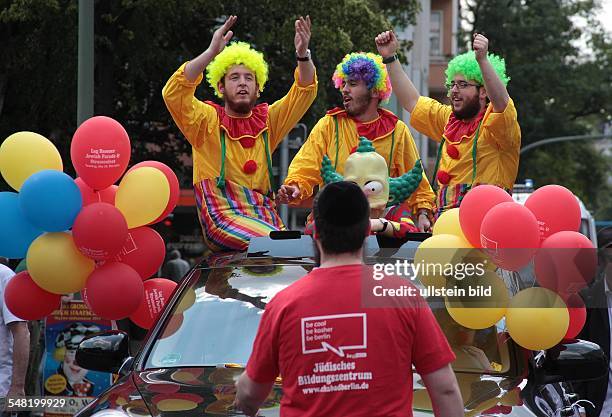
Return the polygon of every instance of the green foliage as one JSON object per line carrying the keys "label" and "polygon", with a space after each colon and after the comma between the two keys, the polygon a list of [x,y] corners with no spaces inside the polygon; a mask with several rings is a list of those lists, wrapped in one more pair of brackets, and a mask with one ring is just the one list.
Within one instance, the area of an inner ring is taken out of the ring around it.
{"label": "green foliage", "polygon": [[[311,47],[320,85],[318,98],[304,119],[311,128],[329,107],[340,104],[340,96],[330,83],[333,69],[346,53],[353,51],[375,51],[374,36],[392,26],[387,17],[393,16],[393,22],[410,22],[418,7],[418,1],[378,0],[307,0],[295,4],[280,0],[230,0],[222,2],[211,0],[95,0],[95,113],[114,117],[126,127],[132,141],[133,152],[132,163],[153,158],[169,165],[177,172],[184,188],[191,184],[191,149],[172,121],[161,97],[161,89],[171,74],[184,62],[198,55],[208,47],[213,32],[231,13],[238,16],[233,39],[249,42],[264,54],[270,66],[270,78],[261,99],[270,102],[283,96],[292,82],[296,63],[294,55],[294,21],[300,15],[310,14],[313,23]],[[69,143],[76,127],[78,2],[71,0],[15,0],[0,2],[0,140],[19,130],[32,130],[49,137],[60,150],[70,174]],[[196,94],[202,100],[215,100],[213,90],[203,83]]]}
{"label": "green foliage", "polygon": [[[596,17],[598,3],[594,0],[468,0],[473,30],[469,35],[470,39],[474,32],[484,33],[490,41],[489,50],[505,58],[508,74],[511,78],[508,89],[517,106],[523,145],[551,137],[601,133],[602,124],[612,121],[612,43],[611,33],[605,33]],[[569,142],[564,144],[552,144],[527,152],[521,159],[519,178],[533,178],[537,186],[552,183],[564,184],[577,194],[602,218],[612,218],[611,189],[607,184],[606,177],[610,172],[610,162],[596,152],[584,142]]]}

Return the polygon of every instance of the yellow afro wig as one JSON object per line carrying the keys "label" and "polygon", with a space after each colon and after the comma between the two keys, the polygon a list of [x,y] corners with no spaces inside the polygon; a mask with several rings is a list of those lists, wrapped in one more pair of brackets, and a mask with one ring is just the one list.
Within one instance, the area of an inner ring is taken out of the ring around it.
{"label": "yellow afro wig", "polygon": [[218,90],[218,84],[223,78],[228,69],[234,65],[243,65],[254,73],[261,93],[268,78],[268,66],[264,59],[263,54],[251,48],[250,45],[244,42],[235,42],[225,47],[221,53],[217,55],[211,63],[207,66],[206,75],[207,80],[215,92],[218,97],[222,98],[223,94]]}

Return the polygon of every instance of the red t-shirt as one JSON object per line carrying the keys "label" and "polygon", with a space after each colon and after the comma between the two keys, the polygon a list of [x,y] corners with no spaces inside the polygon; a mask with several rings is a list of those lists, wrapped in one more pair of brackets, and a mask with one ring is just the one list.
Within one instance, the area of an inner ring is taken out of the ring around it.
{"label": "red t-shirt", "polygon": [[419,296],[411,297],[402,307],[362,308],[362,283],[373,282],[371,268],[360,265],[348,265],[330,268],[318,268],[277,294],[267,305],[262,318],[246,370],[249,377],[259,383],[270,383],[280,374],[283,380],[283,396],[281,402],[282,417],[333,416],[412,416],[412,399],[413,387],[412,364],[421,376],[434,371],[454,361],[455,357],[426,302]]}

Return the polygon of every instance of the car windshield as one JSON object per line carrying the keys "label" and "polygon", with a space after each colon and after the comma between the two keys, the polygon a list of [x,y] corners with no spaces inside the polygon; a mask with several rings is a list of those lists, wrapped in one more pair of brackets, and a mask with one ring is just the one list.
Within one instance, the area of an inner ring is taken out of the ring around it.
{"label": "car windshield", "polygon": [[[244,366],[249,358],[258,326],[266,304],[276,293],[305,275],[312,269],[313,265],[281,265],[264,263],[257,265],[250,265],[196,270],[191,278],[191,285],[183,290],[150,350],[145,363],[145,369],[157,368],[201,366]],[[454,366],[455,371],[498,374],[507,372],[510,366],[509,351],[503,331],[503,322],[487,329],[473,330],[457,325],[449,316],[439,299],[427,298],[457,357]]]}

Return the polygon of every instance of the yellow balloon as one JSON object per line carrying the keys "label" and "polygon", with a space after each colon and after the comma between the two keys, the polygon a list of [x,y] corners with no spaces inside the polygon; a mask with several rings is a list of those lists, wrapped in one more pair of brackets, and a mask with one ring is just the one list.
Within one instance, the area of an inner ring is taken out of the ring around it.
{"label": "yellow balloon", "polygon": [[447,279],[444,273],[447,265],[451,265],[451,268],[465,256],[465,249],[470,247],[458,237],[450,234],[439,234],[431,237],[422,242],[415,253],[413,266],[418,277],[423,285],[438,288],[444,287]]}
{"label": "yellow balloon", "polygon": [[13,189],[19,191],[25,180],[35,173],[40,171],[49,169],[52,170],[63,171],[63,166],[61,156],[53,143],[43,136],[33,132],[24,131],[11,134],[0,146],[0,172],[2,176]]}
{"label": "yellow balloon", "polygon": [[95,267],[94,261],[82,255],[75,245],[70,234],[63,232],[57,233],[47,233],[38,237],[29,247],[26,260],[29,272],[34,282],[40,287],[49,292],[57,294],[66,294],[81,291],[85,286],[86,280]]}
{"label": "yellow balloon", "polygon": [[460,225],[459,216],[459,208],[454,208],[444,212],[436,221],[433,227],[432,231],[433,235],[444,234],[449,234],[457,236],[465,240],[468,245],[472,246],[467,240],[464,235]]}
{"label": "yellow balloon", "polygon": [[509,334],[516,343],[525,348],[532,350],[542,350],[551,348],[560,342],[566,334],[569,324],[569,312],[563,300],[554,292],[544,288],[536,287],[523,290],[516,294],[510,301],[506,314],[506,324]]}
{"label": "yellow balloon", "polygon": [[488,270],[484,270],[482,275],[475,274],[460,281],[455,279],[453,286],[449,281],[446,288],[451,288],[455,286],[460,290],[465,291],[465,296],[447,297],[444,301],[449,314],[457,323],[467,328],[474,329],[484,329],[492,326],[500,320],[506,312],[510,299],[508,290],[503,280],[498,277],[494,272]]}
{"label": "yellow balloon", "polygon": [[123,214],[130,229],[148,224],[156,219],[163,213],[167,206],[169,200],[170,188],[167,178],[160,170],[152,167],[141,167],[127,173],[122,180],[117,190],[115,201],[115,205]]}

